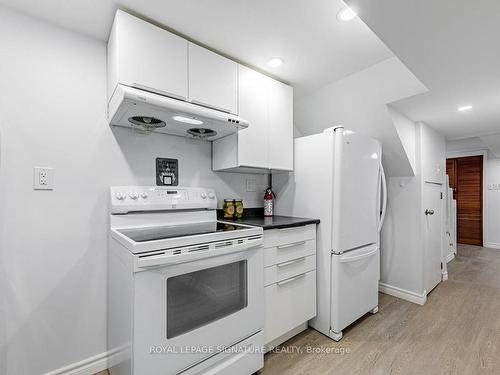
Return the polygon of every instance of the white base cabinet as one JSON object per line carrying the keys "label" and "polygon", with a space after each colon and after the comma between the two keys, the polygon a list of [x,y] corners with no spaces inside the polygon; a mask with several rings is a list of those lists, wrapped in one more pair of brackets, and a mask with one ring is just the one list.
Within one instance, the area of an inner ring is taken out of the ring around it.
{"label": "white base cabinet", "polygon": [[213,142],[213,171],[233,171],[263,173],[270,171],[293,171],[293,88],[260,73],[243,66],[239,65],[238,70],[238,109],[239,115],[250,123],[249,127],[235,134]]}
{"label": "white base cabinet", "polygon": [[312,224],[293,228],[265,230],[264,235],[264,254],[265,316],[265,344],[280,345],[279,338],[288,338],[287,333],[296,330],[300,326],[307,327],[306,322],[316,316],[316,224]]}

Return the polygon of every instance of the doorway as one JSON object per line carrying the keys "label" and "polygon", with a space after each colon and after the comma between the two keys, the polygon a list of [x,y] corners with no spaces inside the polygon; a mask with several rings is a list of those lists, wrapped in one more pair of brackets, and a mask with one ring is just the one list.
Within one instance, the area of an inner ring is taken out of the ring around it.
{"label": "doorway", "polygon": [[454,158],[447,159],[446,167],[450,182],[450,186],[453,190],[453,196],[457,203],[457,242],[463,244],[483,246],[483,155],[478,156],[474,156]]}

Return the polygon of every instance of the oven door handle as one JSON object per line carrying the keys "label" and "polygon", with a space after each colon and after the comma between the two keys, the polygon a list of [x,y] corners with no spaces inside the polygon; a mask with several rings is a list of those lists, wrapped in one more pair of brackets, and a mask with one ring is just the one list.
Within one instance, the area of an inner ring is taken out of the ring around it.
{"label": "oven door handle", "polygon": [[138,271],[149,268],[170,265],[184,263],[198,260],[210,257],[245,251],[252,248],[258,248],[262,246],[262,238],[255,240],[251,240],[243,243],[221,248],[211,248],[208,250],[196,251],[183,253],[176,255],[161,253],[156,255],[137,257],[136,260],[135,270]]}

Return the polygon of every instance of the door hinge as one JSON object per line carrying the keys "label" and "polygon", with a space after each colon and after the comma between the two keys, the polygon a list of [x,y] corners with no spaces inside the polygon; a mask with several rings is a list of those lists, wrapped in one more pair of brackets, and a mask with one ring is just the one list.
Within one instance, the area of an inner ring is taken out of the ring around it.
{"label": "door hinge", "polygon": [[442,201],[443,198],[443,192],[440,193],[441,199]]}
{"label": "door hinge", "polygon": [[443,269],[443,263],[441,261],[440,265],[442,271]]}

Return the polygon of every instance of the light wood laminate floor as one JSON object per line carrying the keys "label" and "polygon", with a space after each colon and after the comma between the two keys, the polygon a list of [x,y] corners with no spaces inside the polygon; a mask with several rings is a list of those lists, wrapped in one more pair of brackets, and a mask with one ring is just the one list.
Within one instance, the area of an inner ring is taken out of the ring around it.
{"label": "light wood laminate floor", "polygon": [[[457,258],[448,264],[449,280],[440,284],[429,296],[425,306],[419,306],[384,294],[380,294],[380,309],[377,315],[368,315],[344,331],[344,337],[338,344],[310,328],[282,345],[288,352],[266,354],[264,368],[259,375],[314,375],[333,374],[338,375],[371,374],[376,375],[395,374],[408,375],[455,374],[459,375],[500,374],[500,250],[460,245]],[[320,352],[307,353],[308,349]]]}
{"label": "light wood laminate floor", "polygon": [[449,280],[440,284],[429,296],[425,306],[419,306],[384,294],[380,294],[380,312],[375,315],[369,315],[344,331],[344,339],[337,343],[310,329],[286,342],[287,347],[299,347],[305,350],[309,347],[343,349],[350,352],[343,354],[317,353],[313,354],[273,353],[266,355],[264,369],[259,373],[263,375],[326,374],[377,374],[419,374],[500,374],[500,251],[471,246],[460,246],[457,258],[448,264]]}

